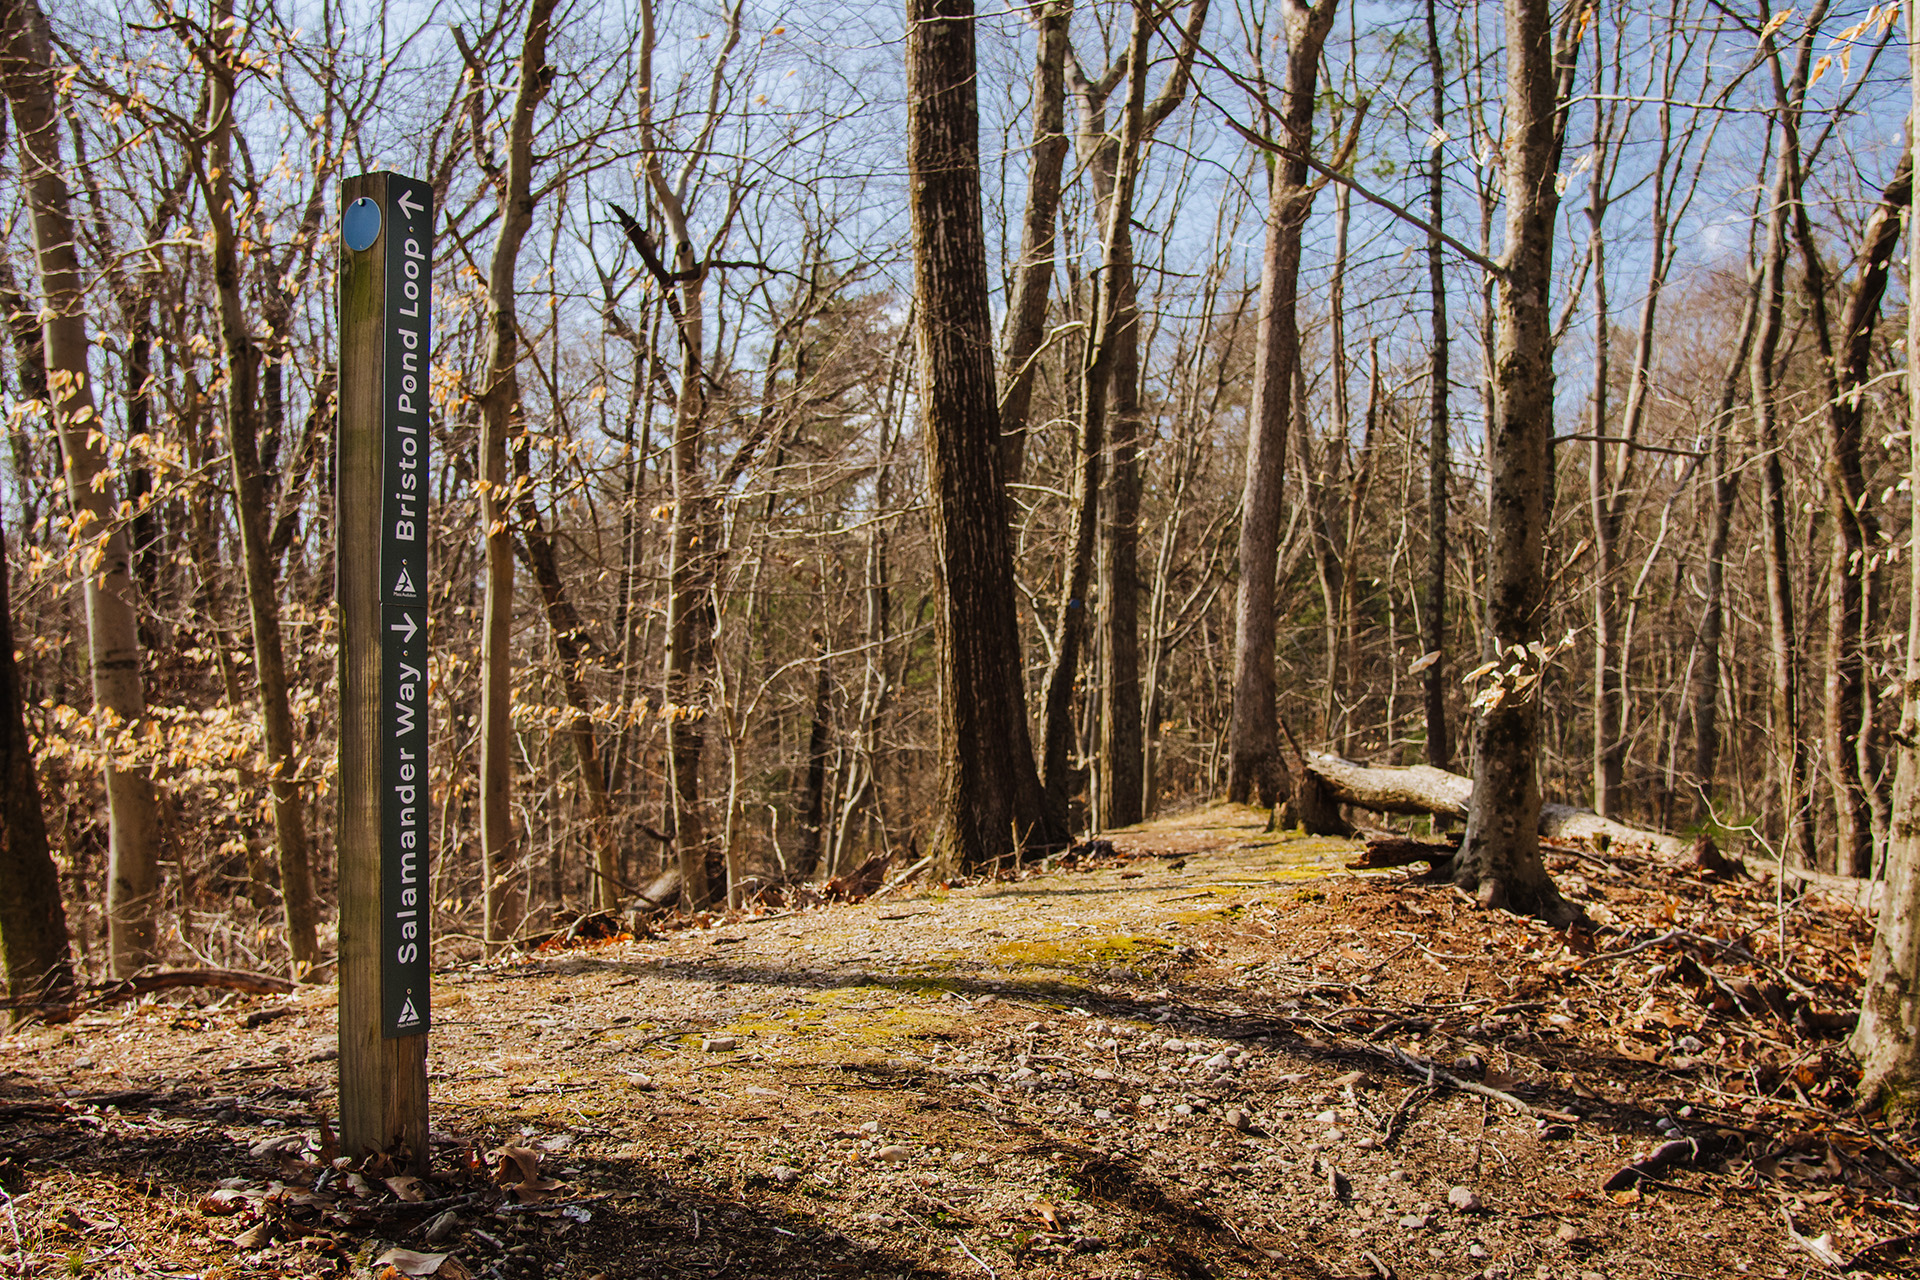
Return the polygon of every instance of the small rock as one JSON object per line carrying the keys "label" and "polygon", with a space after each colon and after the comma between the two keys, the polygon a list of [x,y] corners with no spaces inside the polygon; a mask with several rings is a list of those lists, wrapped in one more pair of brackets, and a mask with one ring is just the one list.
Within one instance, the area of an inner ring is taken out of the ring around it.
{"label": "small rock", "polygon": [[1102,1068],[1093,1070],[1090,1074],[1093,1079],[1101,1081],[1110,1081],[1116,1078],[1113,1072]]}
{"label": "small rock", "polygon": [[737,1038],[732,1036],[710,1036],[703,1039],[701,1046],[703,1051],[711,1053],[727,1052],[736,1050],[738,1046]]}
{"label": "small rock", "polygon": [[875,1158],[897,1164],[907,1162],[911,1157],[911,1152],[905,1145],[893,1144],[881,1148],[874,1153]]}
{"label": "small rock", "polygon": [[1111,1110],[1105,1109],[1097,1109],[1092,1113],[1096,1119],[1103,1120],[1109,1120],[1113,1119]]}
{"label": "small rock", "polygon": [[1172,1109],[1173,1114],[1181,1116],[1188,1116],[1192,1115],[1194,1110],[1192,1106],[1183,1103],[1175,1105]]}
{"label": "small rock", "polygon": [[1317,1114],[1314,1118],[1318,1123],[1330,1125],[1336,1123],[1338,1117],[1336,1112],[1332,1110],[1326,1110]]}
{"label": "small rock", "polygon": [[1345,1139],[1345,1135],[1344,1130],[1338,1127],[1328,1129],[1325,1135],[1329,1142],[1339,1142]]}
{"label": "small rock", "polygon": [[1205,1060],[1202,1065],[1210,1070],[1223,1071],[1231,1065],[1231,1060],[1229,1054],[1225,1052],[1221,1052]]}
{"label": "small rock", "polygon": [[798,1181],[801,1175],[798,1170],[786,1165],[777,1165],[770,1170],[770,1175],[774,1180],[782,1185],[790,1185]]}
{"label": "small rock", "polygon": [[1361,1150],[1371,1150],[1376,1149],[1379,1145],[1379,1139],[1371,1135],[1367,1135],[1362,1137],[1356,1141],[1355,1146]]}
{"label": "small rock", "polygon": [[1462,1213],[1478,1212],[1484,1208],[1484,1204],[1476,1192],[1468,1187],[1456,1185],[1449,1190],[1447,1199],[1450,1206],[1456,1211]]}
{"label": "small rock", "polygon": [[1562,1223],[1556,1228],[1555,1237],[1563,1243],[1571,1244],[1580,1239],[1581,1234],[1579,1228],[1571,1223]]}
{"label": "small rock", "polygon": [[1224,1118],[1226,1125],[1233,1130],[1243,1133],[1250,1132],[1254,1126],[1251,1116],[1241,1108],[1234,1108],[1227,1111]]}
{"label": "small rock", "polygon": [[432,1219],[425,1228],[424,1239],[427,1244],[439,1244],[450,1238],[460,1225],[457,1213],[453,1210],[446,1210]]}
{"label": "small rock", "polygon": [[1396,1168],[1389,1171],[1385,1176],[1385,1180],[1389,1183],[1401,1183],[1405,1181],[1406,1177],[1404,1169]]}
{"label": "small rock", "polygon": [[1488,1251],[1483,1244],[1478,1241],[1474,1241],[1469,1244],[1467,1252],[1469,1257],[1475,1259],[1484,1259],[1489,1256]]}
{"label": "small rock", "polygon": [[1399,1219],[1400,1227],[1410,1230],[1424,1229],[1429,1224],[1429,1218],[1423,1214],[1406,1214]]}
{"label": "small rock", "polygon": [[870,1120],[859,1126],[859,1131],[869,1135],[877,1135],[880,1129],[879,1122]]}

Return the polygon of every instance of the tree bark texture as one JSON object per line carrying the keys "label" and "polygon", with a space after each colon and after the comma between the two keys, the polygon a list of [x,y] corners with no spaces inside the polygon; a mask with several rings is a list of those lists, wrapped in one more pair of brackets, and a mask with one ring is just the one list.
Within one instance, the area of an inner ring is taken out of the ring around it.
{"label": "tree bark texture", "polygon": [[4,530],[0,528],[0,789],[0,883],[7,887],[0,895],[0,962],[4,967],[8,1001],[14,1005],[63,1003],[73,995],[75,983],[58,873],[51,856],[36,767],[25,721],[23,693],[15,660]]}
{"label": "tree bark texture", "polygon": [[[1909,619],[1899,731],[1895,738],[1895,775],[1886,897],[1879,915],[1868,976],[1851,1045],[1863,1071],[1857,1098],[1864,1106],[1883,1105],[1893,1119],[1909,1123],[1920,1111],[1920,562],[1920,522],[1910,526],[1908,547]],[[1910,482],[1920,490],[1920,386],[1920,325],[1909,325],[1906,340]],[[1920,123],[1920,42],[1909,43],[1912,119]],[[1920,236],[1908,236],[1908,296],[1920,296]],[[1907,0],[1905,16],[1908,32],[1920,31],[1920,0]]]}
{"label": "tree bark texture", "polygon": [[[118,500],[108,470],[88,368],[89,345],[69,189],[63,172],[47,22],[36,0],[0,0],[0,73],[11,106],[44,297],[41,326],[52,411],[61,442],[76,539],[94,543],[83,564],[91,681],[95,707],[131,735],[141,732],[145,708],[128,538],[117,518]],[[147,771],[135,762],[111,758],[105,770],[109,831],[107,906],[111,973],[125,977],[157,959],[154,915],[158,888],[159,821],[153,785]]]}
{"label": "tree bark texture", "polygon": [[1812,803],[1809,793],[1809,754],[1801,726],[1800,660],[1789,546],[1787,495],[1776,400],[1780,342],[1785,320],[1785,266],[1793,207],[1800,196],[1798,131],[1815,31],[1827,5],[1818,3],[1798,47],[1791,78],[1782,79],[1774,56],[1776,87],[1776,159],[1767,218],[1758,327],[1750,364],[1755,427],[1762,482],[1763,542],[1773,680],[1771,692],[1771,738],[1782,816],[1782,838],[1793,856],[1808,868],[1818,866]]}
{"label": "tree bark texture", "polygon": [[[1524,659],[1525,649],[1544,636],[1546,597],[1544,554],[1554,399],[1553,334],[1550,300],[1553,223],[1558,204],[1556,186],[1558,70],[1551,7],[1547,0],[1506,0],[1507,88],[1504,163],[1506,210],[1504,273],[1499,283],[1493,420],[1488,427],[1488,536],[1486,628],[1494,651],[1503,664]],[[1483,710],[1474,728],[1473,801],[1453,879],[1487,906],[1556,914],[1564,908],[1538,852],[1540,710],[1537,686],[1508,696]]]}
{"label": "tree bark texture", "polygon": [[1871,727],[1873,708],[1866,658],[1869,625],[1869,558],[1878,547],[1879,532],[1864,474],[1862,389],[1870,374],[1873,339],[1905,211],[1911,200],[1913,158],[1910,139],[1864,230],[1860,271],[1843,316],[1837,352],[1828,317],[1829,280],[1804,203],[1796,201],[1794,226],[1803,261],[1806,301],[1825,377],[1826,402],[1825,478],[1831,527],[1823,742],[1837,820],[1835,870],[1847,876],[1872,875],[1875,849],[1872,780],[1879,769]]}
{"label": "tree bark texture", "polygon": [[1279,106],[1282,143],[1292,154],[1275,155],[1270,174],[1239,543],[1239,577],[1235,608],[1234,679],[1228,762],[1228,796],[1232,801],[1277,805],[1287,798],[1291,784],[1280,748],[1275,680],[1276,579],[1285,464],[1299,341],[1296,310],[1302,231],[1313,199],[1304,155],[1311,147],[1319,58],[1338,0],[1322,0],[1310,7],[1298,0],[1280,0],[1288,50]]}
{"label": "tree bark texture", "polygon": [[910,212],[915,270],[915,317],[931,521],[938,571],[936,628],[940,682],[939,783],[930,853],[948,865],[971,871],[1029,847],[1056,845],[1066,837],[1047,812],[1033,758],[1023,698],[993,360],[979,172],[974,15],[972,0],[908,0],[906,51]]}

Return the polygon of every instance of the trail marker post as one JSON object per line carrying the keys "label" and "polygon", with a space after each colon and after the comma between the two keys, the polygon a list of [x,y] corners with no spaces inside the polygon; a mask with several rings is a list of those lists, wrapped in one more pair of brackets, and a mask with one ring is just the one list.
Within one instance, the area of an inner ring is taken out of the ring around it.
{"label": "trail marker post", "polygon": [[427,742],[427,421],[433,209],[431,188],[419,181],[389,172],[348,178],[341,193],[339,414],[336,450],[336,598],[339,606],[341,726],[338,784],[340,1138],[343,1154],[356,1156],[403,1147],[414,1171],[425,1173],[429,1155],[425,1064],[429,1011],[430,921]]}

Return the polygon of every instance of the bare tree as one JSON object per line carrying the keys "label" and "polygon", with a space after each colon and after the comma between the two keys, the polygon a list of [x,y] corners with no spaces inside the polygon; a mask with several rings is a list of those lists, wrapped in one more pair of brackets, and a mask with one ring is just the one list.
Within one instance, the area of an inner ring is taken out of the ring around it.
{"label": "bare tree", "polygon": [[915,274],[916,324],[928,486],[939,577],[937,624],[940,687],[939,784],[930,852],[947,864],[971,871],[1024,848],[1061,843],[1065,834],[1047,811],[1034,765],[1022,691],[987,290],[980,188],[974,14],[971,0],[909,0],[907,11],[908,166]]}
{"label": "bare tree", "polygon": [[[89,342],[69,190],[62,165],[58,111],[46,19],[36,0],[6,0],[0,7],[0,73],[13,114],[45,301],[41,322],[51,409],[61,442],[75,537],[94,544],[82,567],[94,704],[113,729],[137,730],[146,715],[129,545],[99,426],[88,362]],[[153,784],[145,768],[111,751],[105,773],[109,818],[108,916],[112,973],[125,977],[157,958],[154,898],[158,888],[159,823]]]}
{"label": "bare tree", "polygon": [[[481,709],[480,800],[485,939],[489,946],[501,944],[507,936],[504,892],[513,858],[512,778],[513,730],[511,715],[514,554],[509,450],[525,431],[518,370],[520,337],[516,306],[516,271],[522,243],[531,226],[534,209],[532,187],[534,116],[556,73],[546,60],[555,0],[530,0],[518,61],[516,88],[506,131],[504,164],[495,163],[492,175],[499,197],[498,229],[487,274],[486,375],[481,391],[481,520],[486,546],[486,592],[481,632]],[[484,71],[470,62],[468,88],[477,112],[485,87]],[[485,148],[485,129],[474,129],[475,148]]]}
{"label": "bare tree", "polygon": [[1316,188],[1308,180],[1319,63],[1338,0],[1281,0],[1280,8],[1288,49],[1277,113],[1283,150],[1271,167],[1241,519],[1238,591],[1235,608],[1234,671],[1227,788],[1231,800],[1278,806],[1291,796],[1291,779],[1280,750],[1275,684],[1275,599],[1285,460],[1299,341],[1296,313],[1302,232]]}
{"label": "bare tree", "polygon": [[1488,499],[1487,626],[1504,679],[1490,688],[1474,730],[1473,792],[1466,833],[1454,866],[1454,880],[1486,905],[1555,916],[1569,914],[1541,861],[1538,845],[1541,669],[1548,657],[1543,635],[1546,592],[1544,553],[1554,394],[1553,327],[1550,299],[1563,70],[1578,46],[1557,44],[1549,0],[1506,0],[1507,84],[1504,166],[1506,222],[1499,295],[1493,420],[1488,427]]}

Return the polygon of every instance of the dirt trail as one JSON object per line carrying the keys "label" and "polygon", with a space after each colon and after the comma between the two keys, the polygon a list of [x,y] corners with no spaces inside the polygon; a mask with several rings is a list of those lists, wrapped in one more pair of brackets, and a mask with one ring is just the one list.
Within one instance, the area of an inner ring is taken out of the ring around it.
{"label": "dirt trail", "polygon": [[[150,1001],[0,1041],[0,1165],[30,1269],[76,1275],[361,1276],[391,1246],[447,1255],[442,1277],[905,1276],[1612,1276],[1795,1275],[1918,1225],[1843,1143],[1771,1151],[1761,1118],[1704,1081],[1709,1046],[1662,1025],[1640,1041],[1568,971],[1562,937],[1536,924],[1469,909],[1452,891],[1341,871],[1350,842],[1265,834],[1262,812],[1219,806],[1112,837],[1113,854],[1008,882],[914,892],[437,974],[431,1063],[436,1177],[424,1188],[353,1179],[322,1162],[320,1118],[333,1113],[329,996],[190,1004]],[[1667,910],[1614,862],[1618,891],[1582,862],[1562,867],[1562,883],[1623,929]],[[1675,1134],[1700,1137],[1701,1158],[1622,1191],[1600,1188],[1627,1160]],[[533,1151],[555,1187],[522,1206],[488,1179],[506,1145]],[[1420,1074],[1426,1061],[1472,1085],[1516,1096],[1507,1103]]]}

